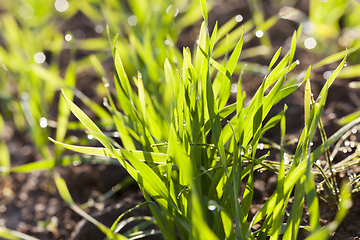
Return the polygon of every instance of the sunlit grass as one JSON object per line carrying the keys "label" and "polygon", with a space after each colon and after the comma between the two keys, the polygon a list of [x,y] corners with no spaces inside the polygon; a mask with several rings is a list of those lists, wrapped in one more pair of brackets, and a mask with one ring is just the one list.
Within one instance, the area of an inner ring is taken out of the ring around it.
{"label": "sunlit grass", "polygon": [[[314,65],[313,69],[342,60],[336,69],[330,73],[318,97],[314,98],[311,91],[311,67],[299,75],[292,72],[300,63],[293,58],[298,44],[303,42],[302,25],[292,34],[290,50],[273,50],[267,31],[281,18],[280,14],[266,20],[259,1],[250,2],[254,18],[245,22],[237,16],[218,28],[217,23],[210,35],[207,14],[211,6],[205,1],[176,1],[170,6],[167,1],[129,1],[129,10],[124,10],[123,5],[111,0],[100,2],[58,0],[54,7],[64,19],[71,17],[79,9],[96,23],[96,31],[103,34],[102,38],[86,39],[75,42],[71,35],[64,36],[38,23],[38,36],[31,31],[33,22],[24,20],[33,18],[40,10],[24,5],[19,9],[20,19],[5,13],[1,18],[6,34],[5,43],[8,49],[0,48],[0,63],[4,64],[1,81],[7,87],[14,83],[21,94],[18,100],[0,90],[0,99],[6,99],[7,106],[12,106],[12,117],[21,116],[17,121],[18,128],[25,128],[26,121],[35,144],[44,160],[12,168],[5,143],[1,137],[3,122],[0,117],[0,164],[3,177],[9,173],[51,169],[56,166],[92,162],[122,165],[138,184],[147,202],[135,207],[149,206],[153,216],[140,218],[146,222],[154,222],[159,229],[134,233],[120,231],[125,222],[123,213],[109,229],[82,211],[87,205],[77,206],[72,199],[63,179],[57,175],[55,179],[60,195],[73,210],[93,223],[111,239],[125,239],[142,235],[162,234],[165,239],[277,239],[297,239],[300,227],[310,231],[309,239],[327,239],[336,229],[351,206],[351,192],[358,191],[358,176],[339,187],[334,174],[355,164],[357,155],[352,155],[336,164],[330,162],[340,150],[340,145],[360,122],[357,115],[342,120],[344,127],[330,137],[326,135],[321,119],[329,88],[336,77],[357,76],[357,69],[347,67],[341,73],[349,54],[357,51],[359,44],[333,54]],[[304,84],[304,126],[294,154],[285,150],[286,118],[287,107],[265,122],[265,118],[273,107]],[[251,220],[249,216],[254,192],[254,172],[268,170],[278,173],[277,189]],[[76,73],[92,66],[103,80],[105,96],[102,106],[76,89]],[[64,48],[70,48],[97,51],[80,62],[71,61],[64,77],[59,77],[58,62],[47,63],[42,53],[49,50],[56,55]],[[268,161],[268,154],[259,157],[258,149],[263,145],[261,139],[265,132],[280,123],[281,140],[271,151],[280,151],[280,161]],[[195,48],[192,53],[188,47],[178,51],[175,44],[183,29],[199,20],[202,16],[203,20]],[[251,101],[245,102],[246,95],[241,84],[244,71],[254,71],[265,76]],[[79,146],[65,136],[69,129],[86,129],[86,133],[99,141],[104,147]],[[319,197],[339,212],[333,221],[321,229],[319,220]],[[101,63],[108,55],[109,48],[112,53],[115,66],[114,81],[115,89],[111,88],[112,83]],[[54,99],[54,93],[61,88],[62,92],[56,121],[47,120],[47,112]],[[311,1],[310,20],[320,26],[328,24],[329,17],[319,18],[315,1]],[[322,45],[331,34],[339,34],[339,27],[335,24],[332,29],[313,39],[306,38],[304,43],[313,44],[318,38]],[[56,136],[52,140],[58,147],[53,155],[47,144],[48,124],[56,128]],[[268,57],[268,66],[247,63],[242,60],[263,54]],[[97,116],[96,121],[89,118],[73,101],[76,96]],[[300,226],[305,200],[309,213],[309,226]],[[19,233],[0,228],[0,237],[25,237]],[[249,49],[243,49],[244,44],[254,38],[260,38],[260,45]],[[321,132],[322,142],[315,150],[311,147],[317,130]],[[83,154],[90,154],[94,157],[80,155],[62,156],[64,148]],[[71,111],[83,125],[67,122]],[[236,94],[236,102],[228,105],[231,93]],[[335,8],[345,15],[345,7],[341,4]],[[44,44],[39,40],[51,38],[53,44]],[[261,222],[261,229],[255,232],[251,227]],[[115,133],[103,130],[109,125],[116,129]],[[109,136],[121,138],[120,145]],[[21,35],[28,36],[29,42],[21,40]],[[294,192],[293,204],[288,206],[289,200]],[[246,185],[245,192],[240,191],[241,183]],[[291,208],[290,215],[286,217],[285,210]],[[325,155],[326,163],[320,161],[320,157]],[[15,22],[21,19],[21,29]],[[329,147],[334,145],[335,149],[331,153]],[[44,8],[54,6],[44,4]],[[326,12],[333,6],[327,6]]]}

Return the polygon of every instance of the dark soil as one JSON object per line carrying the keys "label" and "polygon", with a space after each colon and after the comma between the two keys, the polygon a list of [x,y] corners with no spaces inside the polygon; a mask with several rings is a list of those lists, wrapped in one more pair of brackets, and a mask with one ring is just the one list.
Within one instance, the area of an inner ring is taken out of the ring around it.
{"label": "dark soil", "polygon": [[[65,179],[74,200],[78,205],[86,203],[89,199],[93,199],[110,190],[115,185],[123,180],[128,175],[122,168],[114,166],[85,164],[83,165],[57,168],[52,172],[11,173],[8,177],[1,179],[0,192],[0,225],[22,232],[41,239],[102,239],[102,235],[91,223],[87,222],[69,208],[60,197],[54,185],[53,176],[58,173]],[[359,103],[360,91],[348,88],[348,80],[337,80],[330,89],[326,106],[322,118],[328,137],[341,127],[336,123],[338,119],[359,109]],[[145,200],[135,184],[121,190],[104,202],[95,204],[85,211],[109,226],[121,213]],[[13,165],[19,165],[39,160],[34,148],[27,135],[16,131],[10,122],[6,122],[6,137]],[[303,88],[300,89],[282,101],[269,113],[274,115],[283,110],[284,103],[288,105],[288,110],[286,114],[287,126],[287,140],[298,138],[303,127]],[[210,26],[214,25],[216,19],[220,25],[238,14],[242,15],[245,21],[251,18],[251,13],[246,1],[228,0],[213,9],[210,14]],[[359,239],[360,233],[360,194],[356,192],[353,196],[353,205],[343,223],[331,239]],[[276,176],[270,172],[256,173],[254,201],[251,212],[255,213],[276,188]],[[274,48],[287,45],[291,36],[297,25],[290,21],[281,19],[269,32]],[[60,27],[63,32],[81,30],[84,34],[78,37],[97,37],[93,24],[82,13],[78,14]],[[79,74],[77,80],[77,87],[88,96],[96,99],[94,88],[101,81],[92,69]],[[335,63],[312,72],[311,78],[312,90],[316,98],[324,83],[323,72],[337,68]],[[297,71],[301,72],[322,58],[299,47],[294,58],[299,59],[301,63]],[[243,87],[249,98],[253,95],[263,79],[262,75],[246,73],[243,77]],[[197,32],[197,25],[186,29],[181,35],[177,45],[180,49],[183,46],[194,46]],[[320,200],[321,214],[321,224],[327,224],[333,220],[336,212],[325,203]],[[266,137],[276,142],[280,140],[280,129],[276,127],[267,133]],[[263,4],[268,18],[279,12],[265,0]],[[69,62],[69,52],[65,51],[61,55],[60,65],[63,69]],[[308,1],[299,1],[296,7],[307,13]],[[246,61],[268,64],[269,59],[265,58],[246,59]],[[149,209],[141,208],[132,215],[151,215]],[[105,65],[111,76],[112,66],[112,61],[108,60]],[[80,58],[90,53],[78,51],[75,57]],[[350,171],[360,173],[359,167],[354,167]],[[316,138],[314,144],[320,144],[321,139]],[[340,180],[346,173],[338,173]],[[250,46],[256,42],[249,42],[245,47]],[[307,215],[302,222],[307,223]],[[101,102],[101,97],[96,100]]]}

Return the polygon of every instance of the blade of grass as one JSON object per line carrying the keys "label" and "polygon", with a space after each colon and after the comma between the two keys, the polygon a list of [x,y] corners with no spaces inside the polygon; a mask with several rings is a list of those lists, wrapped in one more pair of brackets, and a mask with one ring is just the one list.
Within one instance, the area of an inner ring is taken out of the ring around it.
{"label": "blade of grass", "polygon": [[3,239],[18,240],[40,240],[37,238],[35,238],[20,232],[13,230],[2,227],[0,227],[0,237],[5,238]]}
{"label": "blade of grass", "polygon": [[[116,158],[116,157],[111,151],[106,148],[96,147],[88,147],[71,145],[59,142],[53,139],[49,138],[51,141],[65,148],[76,152],[93,155],[98,156],[105,156],[109,157]],[[136,156],[139,160],[144,161],[149,163],[166,164],[167,156],[166,154],[160,153],[149,152],[133,150],[129,150],[129,152]],[[116,152],[119,154],[124,151],[128,151],[127,150],[121,149],[116,149]]]}
{"label": "blade of grass", "polygon": [[37,170],[41,171],[44,170],[48,170],[53,168],[57,166],[66,166],[72,164],[76,165],[83,163],[89,163],[108,164],[115,165],[119,166],[120,165],[119,161],[111,158],[103,157],[87,157],[76,155],[72,155],[70,156],[66,156],[56,159],[48,159],[34,162],[18,166],[11,168],[11,172],[24,172],[22,173],[31,172]]}

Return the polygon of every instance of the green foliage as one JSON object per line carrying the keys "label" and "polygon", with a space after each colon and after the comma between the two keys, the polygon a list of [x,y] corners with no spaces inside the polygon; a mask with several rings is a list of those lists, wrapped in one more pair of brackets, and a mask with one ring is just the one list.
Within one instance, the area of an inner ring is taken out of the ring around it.
{"label": "green foliage", "polygon": [[[118,127],[128,142],[116,149],[113,140],[107,138],[95,124],[76,106],[69,99],[65,98],[71,110],[93,136],[101,142],[105,148],[95,148],[74,146],[58,143],[63,147],[80,152],[85,151],[102,156],[115,156],[138,184],[144,193],[146,199],[154,198],[158,205],[149,205],[165,238],[198,239],[264,239],[268,236],[276,240],[282,233],[296,240],[300,223],[303,203],[306,196],[310,212],[310,231],[318,235],[319,225],[318,220],[319,208],[315,184],[312,172],[312,165],[334,141],[338,140],[344,130],[328,139],[324,139],[324,143],[312,153],[310,147],[316,129],[320,124],[320,117],[326,100],[328,89],[344,65],[345,58],[329,79],[315,102],[310,104],[309,69],[303,81],[286,84],[287,74],[293,69],[293,59],[298,34],[294,33],[290,50],[276,66],[272,68],[279,56],[280,50],[275,54],[262,84],[250,102],[244,105],[244,95],[239,87],[237,102],[228,112],[230,106],[224,107],[229,97],[229,83],[215,95],[214,88],[218,78],[231,82],[235,64],[240,54],[243,43],[243,36],[238,42],[225,66],[210,57],[216,49],[216,35],[209,36],[205,21],[201,28],[198,46],[193,61],[188,49],[183,50],[183,64],[176,74],[172,62],[165,60],[164,73],[168,87],[171,91],[168,99],[171,116],[163,118],[159,112],[152,112],[152,105],[164,106],[145,96],[152,94],[143,85],[143,79],[141,74],[131,82],[128,78],[121,57],[114,43],[115,80],[118,104],[108,94],[109,110],[113,115]],[[253,196],[254,182],[254,171],[267,166],[263,162],[267,155],[256,157],[257,147],[264,128],[268,129],[280,121],[283,140],[285,135],[285,115],[279,115],[270,120],[271,124],[263,123],[266,116],[274,105],[299,87],[305,81],[307,82],[305,102],[306,116],[305,127],[298,144],[296,152],[291,158],[290,168],[285,171],[285,160],[284,139],[281,144],[281,158],[278,178],[277,189],[251,221],[247,221]],[[291,215],[287,222],[283,222],[286,207],[295,185],[298,193],[295,200],[301,204],[292,206]],[[265,218],[261,230],[253,233],[250,228],[263,218]],[[236,113],[223,128],[221,121],[235,109]],[[246,191],[239,193],[239,185],[242,180],[247,178]],[[143,152],[130,148],[140,143]],[[200,1],[204,13],[206,8],[206,1]],[[209,74],[218,71],[213,82]],[[347,188],[341,192],[344,196],[350,193]],[[242,194],[242,202],[237,201],[238,193]],[[346,129],[353,127],[358,121],[349,124]],[[123,120],[126,117],[130,118],[127,125]],[[164,134],[160,135],[156,129],[161,129]],[[233,228],[232,218],[236,223],[236,228]],[[137,87],[137,91],[132,89],[131,84]],[[162,121],[154,121],[149,116]],[[123,112],[117,111],[118,105]],[[347,211],[349,205],[341,211]],[[157,155],[161,160],[154,160]]]}
{"label": "green foliage", "polygon": [[[49,169],[78,162],[93,162],[123,166],[142,191],[146,202],[126,211],[108,228],[84,212],[87,205],[77,206],[72,199],[64,180],[56,175],[55,180],[60,195],[73,210],[96,225],[110,239],[132,239],[161,233],[165,239],[271,239],[297,239],[300,227],[310,231],[309,239],[326,239],[335,231],[351,206],[351,192],[359,191],[358,177],[352,178],[339,189],[334,173],[358,163],[355,154],[334,165],[331,160],[339,150],[340,145],[360,122],[357,113],[341,121],[345,126],[328,138],[322,125],[321,118],[330,86],[337,77],[358,76],[357,65],[342,71],[349,53],[357,52],[360,45],[354,44],[349,50],[336,53],[315,64],[313,70],[342,59],[339,65],[327,80],[318,97],[313,99],[310,84],[310,68],[299,76],[291,72],[298,64],[294,59],[297,43],[302,40],[301,31],[302,25],[294,32],[288,52],[282,54],[282,47],[274,53],[267,32],[278,20],[278,15],[266,20],[259,1],[249,1],[253,19],[240,24],[233,18],[220,27],[216,24],[210,35],[207,13],[212,6],[204,0],[173,1],[171,7],[167,1],[128,1],[128,11],[117,1],[72,1],[72,8],[56,17],[67,19],[80,10],[98,25],[104,18],[109,24],[103,38],[86,39],[70,45],[71,50],[77,49],[98,51],[81,62],[71,60],[64,77],[59,76],[60,70],[56,61],[41,65],[34,62],[33,55],[37,52],[49,51],[57,57],[65,44],[61,35],[48,23],[52,21],[49,1],[34,4],[37,20],[26,21],[17,15],[5,14],[0,16],[0,26],[4,31],[6,48],[0,47],[0,63],[5,64],[7,80],[0,80],[7,90],[14,82],[21,97],[17,99],[0,89],[0,98],[5,100],[13,118],[21,117],[17,124],[20,130],[26,120],[33,140],[44,160],[12,168],[5,143],[2,138],[3,121],[0,117],[0,164],[2,175],[6,176],[10,172],[24,172]],[[265,121],[271,109],[298,88],[305,83],[304,104],[304,127],[294,153],[285,150],[286,118],[287,105],[283,105],[283,111]],[[347,3],[341,0],[321,5],[315,0],[310,3],[310,20],[318,27],[326,30],[318,39],[326,39],[339,33],[338,21],[347,11]],[[270,170],[278,174],[277,189],[250,220],[250,212],[254,191],[254,172]],[[76,89],[76,72],[93,66],[103,80],[105,93],[104,108]],[[250,101],[245,102],[246,94],[242,89],[242,79],[244,71],[262,72],[263,66],[240,60],[260,55],[270,56],[273,54],[262,83]],[[48,131],[39,127],[39,120],[43,117],[47,118],[47,111],[53,103],[55,91],[62,88],[62,97],[58,104],[55,139],[50,138],[56,145],[55,154],[51,153],[47,144]],[[272,144],[280,153],[279,163],[267,160],[268,154],[260,156],[257,150],[263,145],[263,134],[280,123],[281,139],[280,145]],[[200,19],[202,14],[203,19],[198,40],[192,53],[189,48],[178,50],[174,44],[182,30]],[[80,146],[65,135],[69,129],[84,129],[101,143],[103,147]],[[319,223],[319,197],[338,210],[335,220],[321,229]],[[101,64],[106,56],[109,41],[115,65],[114,78],[115,90],[110,88],[109,77]],[[120,232],[125,224],[138,220],[145,221],[137,228],[144,229],[153,222],[160,230]],[[148,205],[153,215],[122,220],[124,216],[135,209]],[[12,239],[32,239],[12,230],[0,229],[0,237]],[[73,101],[76,96],[96,115],[96,121],[87,116]],[[243,50],[244,45],[259,32],[264,33],[259,46]],[[120,145],[103,130],[105,125],[114,126],[121,140]],[[309,226],[300,226],[305,203],[309,210]],[[322,144],[313,151],[311,146],[317,130],[321,132]],[[237,84],[236,103],[229,104],[233,82]],[[86,157],[81,155],[61,156],[65,149],[94,156]],[[83,126],[67,121],[71,111]],[[329,168],[325,169],[319,159],[324,154]],[[319,11],[334,12],[325,18],[319,17]],[[254,232],[251,227],[260,222],[262,228]],[[18,7],[9,3],[7,9],[16,12]],[[42,44],[41,39],[52,39],[51,43]],[[292,208],[287,219],[285,212],[286,208]],[[246,185],[245,191],[240,191],[241,183]],[[331,153],[329,147],[335,144],[335,148]],[[288,203],[293,194],[293,205]],[[119,188],[129,182],[128,178]]]}

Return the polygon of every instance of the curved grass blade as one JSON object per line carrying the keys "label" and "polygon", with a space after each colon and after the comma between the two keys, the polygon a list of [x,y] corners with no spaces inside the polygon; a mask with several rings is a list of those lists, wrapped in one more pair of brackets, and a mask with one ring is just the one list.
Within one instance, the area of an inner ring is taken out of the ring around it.
{"label": "curved grass blade", "polygon": [[20,232],[13,230],[2,227],[0,227],[0,237],[5,239],[16,240],[40,240],[37,238],[35,238]]}
{"label": "curved grass blade", "polygon": [[120,165],[119,161],[115,159],[106,157],[87,157],[76,155],[72,155],[70,156],[65,156],[61,158],[55,159],[51,159],[39,161],[34,162],[26,164],[11,168],[10,172],[24,172],[22,173],[31,172],[37,170],[41,171],[44,170],[48,170],[53,168],[57,166],[66,166],[72,164],[90,163],[105,164],[117,165],[118,166]]}
{"label": "curved grass blade", "polygon": [[[106,148],[96,147],[88,147],[72,145],[67,144],[59,142],[51,138],[49,138],[51,141],[65,148],[76,152],[93,155],[100,156],[104,156],[108,157],[117,158],[116,157],[111,151]],[[130,152],[140,160],[143,161],[150,163],[162,164],[166,164],[167,155],[162,153],[147,152],[134,150],[128,150]],[[128,151],[126,150],[122,149],[115,149],[118,154],[121,154],[122,151]]]}

